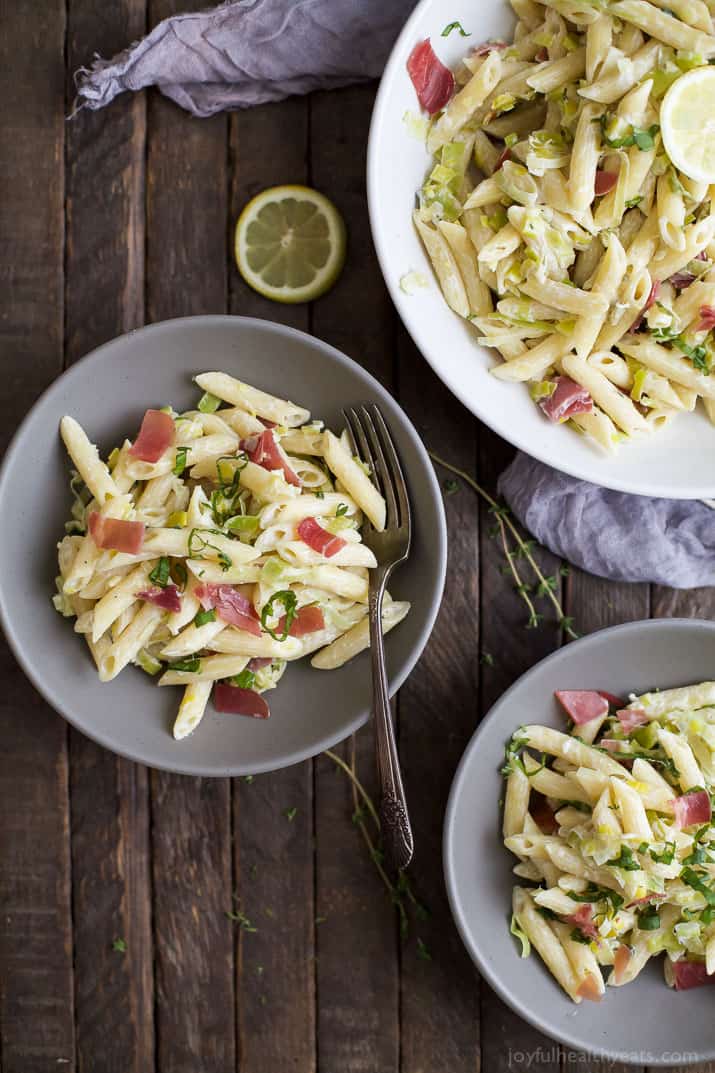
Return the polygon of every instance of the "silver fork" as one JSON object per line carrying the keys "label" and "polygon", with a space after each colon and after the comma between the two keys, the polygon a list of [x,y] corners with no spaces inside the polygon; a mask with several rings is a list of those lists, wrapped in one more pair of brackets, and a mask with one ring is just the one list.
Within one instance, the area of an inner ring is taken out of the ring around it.
{"label": "silver fork", "polygon": [[407,808],[389,702],[382,622],[383,597],[387,581],[394,567],[403,562],[409,554],[411,537],[411,519],[408,495],[397,452],[380,410],[375,404],[344,409],[344,416],[358,455],[369,467],[373,481],[384,496],[387,506],[385,530],[380,532],[367,519],[363,528],[363,541],[377,559],[377,569],[370,571],[369,590],[369,618],[372,664],[373,706],[376,734],[376,753],[380,792],[379,814],[385,851],[395,867],[402,870],[410,863],[413,853],[413,839]]}

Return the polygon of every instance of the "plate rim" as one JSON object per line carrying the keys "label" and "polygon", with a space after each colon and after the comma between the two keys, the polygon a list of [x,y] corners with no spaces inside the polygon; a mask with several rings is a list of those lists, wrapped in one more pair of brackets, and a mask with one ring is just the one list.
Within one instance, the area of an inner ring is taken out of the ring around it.
{"label": "plate rim", "polygon": [[[565,1030],[555,1031],[516,998],[498,974],[482,956],[467,926],[466,917],[462,910],[462,900],[455,878],[456,853],[453,838],[460,793],[473,755],[477,748],[483,729],[498,719],[500,709],[514,691],[546,666],[556,662],[575,646],[582,648],[589,647],[595,638],[606,633],[616,635],[674,627],[675,631],[686,628],[715,635],[715,622],[707,619],[675,617],[637,620],[599,629],[553,651],[522,674],[500,695],[482,719],[470,738],[459,761],[450,787],[443,825],[442,842],[442,866],[449,907],[453,920],[466,951],[480,974],[511,1010],[530,1025],[548,1037],[580,1052],[585,1050],[588,1055],[628,1064],[633,1052],[624,1052],[597,1041],[590,1042],[586,1050],[582,1041]],[[715,1060],[715,1037],[711,1048],[686,1061],[681,1059],[680,1065],[688,1065]],[[672,1067],[672,1059],[666,1059],[662,1056],[648,1058],[648,1066]]]}
{"label": "plate rim", "polygon": [[[433,533],[437,566],[436,586],[416,642],[401,671],[389,681],[390,697],[400,689],[419,661],[429,640],[442,604],[446,578],[448,543],[445,507],[439,483],[431,460],[414,424],[398,400],[365,368],[333,345],[307,332],[264,318],[227,314],[201,314],[161,320],[129,330],[95,347],[65,369],[41,392],[23,416],[9,441],[0,465],[0,504],[12,468],[22,432],[29,418],[69,375],[77,375],[99,355],[131,337],[174,329],[183,324],[209,323],[230,325],[238,322],[279,335],[296,337],[319,350],[339,365],[358,371],[376,393],[388,395],[402,416],[405,429],[424,465],[432,500],[436,503],[437,531]],[[277,771],[317,756],[346,739],[370,719],[370,710],[354,718],[337,734],[324,739],[317,751],[311,746],[283,754],[280,763],[252,764],[250,770],[240,764],[230,764],[219,770],[213,765],[181,764],[181,751],[177,750],[177,764],[150,763],[137,751],[118,747],[106,735],[89,730],[77,720],[69,707],[54,699],[50,685],[45,683],[15,635],[10,609],[5,606],[2,580],[0,576],[0,627],[13,655],[26,677],[54,712],[86,737],[116,755],[154,769],[185,775],[222,778]]]}
{"label": "plate rim", "polygon": [[[402,323],[418,351],[449,390],[471,413],[507,442],[543,464],[574,478],[615,491],[641,496],[695,501],[715,497],[715,483],[704,484],[684,490],[654,477],[646,487],[620,478],[621,469],[616,465],[597,476],[585,476],[579,467],[570,464],[567,450],[558,455],[558,464],[548,452],[530,443],[520,435],[518,423],[513,423],[507,428],[497,427],[489,411],[481,408],[478,395],[472,396],[462,388],[458,376],[449,376],[440,368],[439,359],[421,346],[416,325],[414,330],[404,309],[403,296],[390,270],[390,244],[378,225],[379,201],[377,134],[390,107],[390,90],[407,39],[421,20],[426,9],[437,6],[435,0],[418,0],[417,4],[405,22],[392,48],[381,78],[369,125],[366,170],[368,213],[371,233],[382,277]],[[477,345],[488,356],[488,349]],[[488,0],[494,4],[499,0]]]}

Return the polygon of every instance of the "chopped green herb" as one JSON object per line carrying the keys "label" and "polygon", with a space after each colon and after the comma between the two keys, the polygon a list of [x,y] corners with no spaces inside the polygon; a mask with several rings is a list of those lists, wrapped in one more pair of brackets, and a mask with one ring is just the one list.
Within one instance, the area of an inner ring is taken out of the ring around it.
{"label": "chopped green herb", "polygon": [[242,781],[246,782],[247,784],[251,784],[254,780],[254,776],[252,775],[247,775],[242,777]]}
{"label": "chopped green herb", "polygon": [[632,851],[628,846],[623,845],[618,857],[607,861],[608,866],[617,867],[627,871],[634,871],[639,870],[641,866],[634,856]]}
{"label": "chopped green herb", "polygon": [[225,914],[228,919],[239,924],[241,930],[251,933],[255,933],[259,930],[252,923],[242,910],[239,909],[235,911],[229,909]]}
{"label": "chopped green herb", "polygon": [[181,562],[174,562],[174,563],[171,569],[171,576],[182,589],[185,588],[188,578],[188,574],[186,566]]}
{"label": "chopped green herb", "polygon": [[198,403],[197,409],[203,413],[214,413],[221,406],[221,400],[209,392],[203,394]]}
{"label": "chopped green herb", "polygon": [[453,479],[445,479],[443,483],[443,489],[447,495],[452,495],[458,492],[459,488],[459,485],[457,481]]}
{"label": "chopped green herb", "polygon": [[638,195],[630,199],[625,202],[625,207],[629,209],[636,207],[643,201],[643,195]]}
{"label": "chopped green herb", "polygon": [[335,513],[335,517],[341,517],[347,514],[348,509],[348,505],[344,503],[340,503],[337,508]]}
{"label": "chopped green herb", "polygon": [[169,583],[170,575],[170,562],[168,557],[162,556],[154,569],[149,575],[149,580],[154,584],[164,588]]}
{"label": "chopped green herb", "polygon": [[573,928],[570,933],[571,940],[577,942],[588,945],[591,940],[581,931],[577,928]]}
{"label": "chopped green herb", "polygon": [[297,807],[291,807],[283,810],[283,815],[291,822],[293,821],[297,813]]}
{"label": "chopped green herb", "polygon": [[255,684],[255,673],[247,669],[245,669],[237,675],[233,676],[230,680],[231,684],[243,689],[253,689]]}
{"label": "chopped green herb", "polygon": [[693,868],[684,868],[680,877],[684,883],[696,890],[704,896],[709,906],[715,906],[715,892]]}
{"label": "chopped green herb", "polygon": [[176,449],[175,462],[173,470],[174,475],[181,476],[186,468],[187,460],[187,454],[191,447],[185,446],[181,446]]}
{"label": "chopped green herb", "polygon": [[489,652],[483,651],[480,654],[480,664],[488,666],[494,666],[495,661],[493,656]]}
{"label": "chopped green herb", "polygon": [[222,571],[227,571],[233,564],[233,560],[222,550],[215,544],[205,538],[201,533],[209,533],[224,536],[219,531],[211,529],[201,529],[195,528],[190,531],[188,542],[189,557],[195,559],[204,559],[203,552],[209,548],[216,551],[218,562],[221,567]]}
{"label": "chopped green herb", "polygon": [[184,660],[180,660],[173,663],[168,663],[168,669],[172,671],[191,673],[198,673],[200,670],[201,662],[198,657],[193,657]]}
{"label": "chopped green herb", "polygon": [[198,628],[210,622],[215,621],[217,617],[215,608],[208,610],[202,610],[197,613],[194,619],[194,625]]}
{"label": "chopped green herb", "polygon": [[122,938],[115,938],[112,944],[113,951],[121,953],[125,953],[127,949],[126,941]]}
{"label": "chopped green herb", "polygon": [[465,31],[462,25],[459,21],[453,21],[445,26],[441,33],[441,37],[448,37],[454,30],[458,31],[460,36],[463,37],[471,36],[470,32]]}
{"label": "chopped green herb", "polygon": [[641,912],[637,917],[639,930],[648,931],[657,930],[661,925],[660,917],[655,907],[650,906]]}
{"label": "chopped green herb", "polygon": [[[292,590],[280,590],[272,595],[262,609],[261,614],[261,623],[263,627],[277,642],[284,642],[290,633],[290,629],[297,614],[297,596]],[[267,620],[275,614],[274,607],[275,602],[281,603],[285,611],[283,631],[281,637],[267,624]]]}
{"label": "chopped green herb", "polygon": [[319,490],[315,492],[316,499],[317,498],[323,500],[325,497],[325,492],[321,490]]}

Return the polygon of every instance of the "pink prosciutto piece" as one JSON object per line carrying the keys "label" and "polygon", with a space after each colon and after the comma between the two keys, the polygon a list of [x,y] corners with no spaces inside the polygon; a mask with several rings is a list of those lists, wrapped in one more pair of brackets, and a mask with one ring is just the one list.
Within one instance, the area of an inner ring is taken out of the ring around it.
{"label": "pink prosciutto piece", "polygon": [[454,75],[438,58],[431,45],[430,40],[426,39],[418,43],[413,49],[407,61],[407,69],[422,108],[432,115],[444,108],[452,96],[455,86]]}
{"label": "pink prosciutto piece", "polygon": [[171,416],[167,413],[157,410],[150,409],[145,412],[138,436],[129,450],[129,454],[138,459],[150,463],[155,463],[174,442],[175,438],[175,425]]}
{"label": "pink prosciutto piece", "polygon": [[646,723],[649,721],[647,714],[641,709],[621,709],[617,711],[617,717],[623,729],[626,733],[630,733],[633,729]]}
{"label": "pink prosciutto piece", "polygon": [[243,441],[242,446],[251,461],[265,469],[271,471],[281,470],[288,484],[301,487],[301,480],[289,465],[284,455],[279,448],[272,430],[267,428],[262,434],[247,441]]}
{"label": "pink prosciutto piece", "polygon": [[557,376],[556,381],[557,387],[551,396],[540,400],[539,405],[548,418],[554,422],[564,422],[576,414],[589,413],[593,410],[593,401],[587,390],[566,376]]}
{"label": "pink prosciutto piece", "polygon": [[622,943],[617,949],[614,958],[614,962],[613,979],[615,984],[619,985],[623,983],[626,971],[632,956],[632,952],[630,948]]}
{"label": "pink prosciutto piece", "polygon": [[261,636],[261,629],[259,619],[251,602],[235,588],[228,584],[205,583],[196,587],[194,591],[204,610],[215,609],[219,618],[228,623],[255,636]]}
{"label": "pink prosciutto piece", "polygon": [[672,284],[676,289],[681,290],[690,286],[695,280],[697,278],[695,274],[686,270],[680,270],[669,277],[668,282]]}
{"label": "pink prosciutto piece", "polygon": [[597,170],[595,177],[595,196],[601,196],[607,194],[616,186],[618,179],[617,173],[603,170]]}
{"label": "pink prosciutto piece", "polygon": [[261,658],[257,657],[251,659],[247,665],[247,669],[252,672],[258,671],[271,664],[271,658]]}
{"label": "pink prosciutto piece", "polygon": [[132,554],[139,553],[143,544],[145,529],[145,523],[104,517],[98,512],[92,511],[89,516],[88,522],[90,534],[94,542],[99,548]]}
{"label": "pink prosciutto piece", "polygon": [[532,793],[530,812],[534,821],[544,834],[554,834],[558,829],[558,824],[555,818],[555,814],[549,806],[545,798]]}
{"label": "pink prosciutto piece", "polygon": [[599,694],[606,699],[609,705],[617,709],[622,708],[625,704],[623,698],[618,697],[606,691],[598,690]]}
{"label": "pink prosciutto piece", "polygon": [[627,909],[666,899],[667,895],[655,892],[651,892],[648,894],[632,901],[626,905]]}
{"label": "pink prosciutto piece", "polygon": [[213,704],[216,711],[223,713],[240,715],[260,719],[266,719],[270,717],[270,709],[262,695],[252,690],[243,688],[220,682],[214,686],[213,695]]}
{"label": "pink prosciutto piece", "polygon": [[686,990],[715,983],[715,976],[707,974],[705,962],[698,962],[681,960],[671,963],[670,968],[672,973],[673,983],[676,990]]}
{"label": "pink prosciutto piece", "polygon": [[609,708],[608,700],[599,692],[588,690],[557,690],[554,694],[566,712],[576,725],[581,725],[594,719],[607,715]]}
{"label": "pink prosciutto piece", "polygon": [[660,281],[654,281],[651,286],[647,299],[636,320],[633,324],[630,330],[633,332],[637,331],[643,323],[645,316],[648,311],[656,302],[660,291]]}
{"label": "pink prosciutto piece", "polygon": [[599,747],[603,748],[612,753],[618,753],[626,743],[622,740],[619,739],[603,738],[598,742]]}
{"label": "pink prosciutto piece", "polygon": [[582,934],[590,939],[595,940],[599,940],[599,934],[593,920],[593,907],[589,904],[584,904],[579,907],[577,911],[565,918],[566,922],[579,930]]}
{"label": "pink prosciutto piece", "polygon": [[576,993],[578,997],[589,1001],[600,1002],[603,997],[603,991],[599,988],[598,983],[595,977],[592,973],[587,973],[583,980],[579,986]]}
{"label": "pink prosciutto piece", "polygon": [[493,51],[500,51],[505,49],[508,47],[506,42],[498,41],[488,41],[480,44],[472,49],[471,54],[474,56],[479,56],[486,55]]}
{"label": "pink prosciutto piece", "polygon": [[675,815],[676,826],[681,829],[696,824],[701,825],[710,822],[712,813],[710,797],[706,790],[687,792],[672,801]]}
{"label": "pink prosciutto piece", "polygon": [[[309,634],[323,630],[325,626],[324,616],[320,608],[314,605],[301,608],[292,622],[288,632],[290,636],[299,638]],[[275,631],[281,636],[285,630],[286,616],[282,616]]]}
{"label": "pink prosciutto piece", "polygon": [[175,584],[170,584],[163,588],[153,588],[138,593],[138,598],[154,604],[167,611],[175,613],[181,611],[181,600],[178,588]]}
{"label": "pink prosciutto piece", "polygon": [[347,545],[346,541],[323,528],[312,516],[302,520],[296,529],[301,540],[313,550],[327,558],[331,558]]}
{"label": "pink prosciutto piece", "polygon": [[715,306],[709,305],[702,305],[699,310],[700,320],[696,330],[699,331],[710,331],[715,325]]}

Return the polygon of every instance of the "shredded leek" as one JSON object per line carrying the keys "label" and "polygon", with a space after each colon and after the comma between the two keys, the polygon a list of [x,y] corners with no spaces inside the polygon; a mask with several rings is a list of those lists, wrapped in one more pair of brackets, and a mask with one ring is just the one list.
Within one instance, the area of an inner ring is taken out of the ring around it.
{"label": "shredded leek", "polygon": [[527,935],[521,927],[515,914],[512,914],[510,926],[510,933],[518,939],[521,945],[521,957],[526,958],[531,954],[531,944]]}
{"label": "shredded leek", "polygon": [[221,404],[221,400],[210,393],[207,392],[203,394],[198,403],[197,408],[201,413],[213,413],[218,410]]}
{"label": "shredded leek", "polygon": [[135,662],[144,672],[152,676],[157,675],[162,669],[162,663],[145,650],[147,649],[141,649],[138,653]]}

